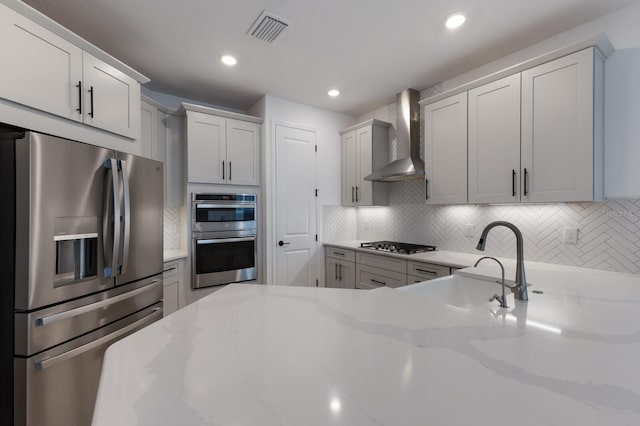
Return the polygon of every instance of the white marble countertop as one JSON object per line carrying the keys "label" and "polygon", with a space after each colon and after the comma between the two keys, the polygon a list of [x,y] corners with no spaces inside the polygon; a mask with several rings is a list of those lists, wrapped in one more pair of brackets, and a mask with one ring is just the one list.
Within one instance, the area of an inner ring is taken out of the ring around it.
{"label": "white marble countertop", "polygon": [[[543,294],[529,292],[530,301],[502,311],[495,303],[466,308],[451,306],[385,287],[371,291],[236,284],[227,287],[111,346],[106,353],[93,425],[307,425],[494,425],[502,421],[523,425],[640,425],[640,276],[538,264],[526,270]],[[497,265],[486,264],[460,273],[494,273]]]}

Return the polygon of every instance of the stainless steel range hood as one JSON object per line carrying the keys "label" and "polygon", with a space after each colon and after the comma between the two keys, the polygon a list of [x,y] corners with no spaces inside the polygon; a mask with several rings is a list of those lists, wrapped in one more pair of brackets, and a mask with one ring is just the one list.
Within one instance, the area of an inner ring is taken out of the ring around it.
{"label": "stainless steel range hood", "polygon": [[370,181],[398,181],[424,178],[425,172],[424,163],[420,158],[420,109],[419,104],[420,92],[414,89],[407,89],[400,93],[396,97],[396,106],[397,110],[396,126],[397,158],[396,160],[367,176],[363,179]]}

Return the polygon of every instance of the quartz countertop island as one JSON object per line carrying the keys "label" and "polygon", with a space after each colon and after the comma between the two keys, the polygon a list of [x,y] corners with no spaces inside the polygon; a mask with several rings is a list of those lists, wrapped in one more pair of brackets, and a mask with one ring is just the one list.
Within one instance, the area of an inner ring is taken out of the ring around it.
{"label": "quartz countertop island", "polygon": [[530,272],[545,290],[543,294],[531,293],[529,303],[517,302],[513,321],[493,303],[465,308],[448,305],[385,287],[373,291],[233,284],[110,346],[105,356],[93,426],[131,425],[308,425],[494,425],[502,421],[523,425],[640,425],[640,276],[559,268]]}

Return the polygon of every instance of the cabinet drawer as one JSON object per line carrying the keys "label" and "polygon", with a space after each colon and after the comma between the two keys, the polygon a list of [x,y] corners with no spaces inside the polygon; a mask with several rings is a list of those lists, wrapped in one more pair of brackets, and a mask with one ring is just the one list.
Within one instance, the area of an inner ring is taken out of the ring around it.
{"label": "cabinet drawer", "polygon": [[409,260],[408,265],[407,274],[410,275],[422,278],[422,281],[435,278],[446,276],[451,274],[450,268],[446,266],[429,263],[410,261]]}
{"label": "cabinet drawer", "polygon": [[390,256],[381,255],[359,252],[356,253],[356,263],[370,266],[396,272],[403,274],[407,274],[407,260],[397,258]]}
{"label": "cabinet drawer", "polygon": [[334,247],[328,246],[326,249],[326,256],[328,257],[351,262],[355,262],[355,251],[351,250]]}
{"label": "cabinet drawer", "polygon": [[176,276],[182,273],[182,262],[179,260],[175,260],[173,261],[165,262],[163,265],[163,277],[164,279]]}
{"label": "cabinet drawer", "polygon": [[379,268],[363,265],[357,265],[356,270],[356,283],[355,287],[359,289],[370,289],[385,286],[393,288],[400,287],[406,285],[407,275],[403,273],[394,272]]}

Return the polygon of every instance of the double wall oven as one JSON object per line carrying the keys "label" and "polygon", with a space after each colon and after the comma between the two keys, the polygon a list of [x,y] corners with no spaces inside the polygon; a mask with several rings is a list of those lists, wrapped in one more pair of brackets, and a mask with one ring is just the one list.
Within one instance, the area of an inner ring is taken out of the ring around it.
{"label": "double wall oven", "polygon": [[256,215],[256,194],[236,194],[192,193],[192,285],[193,289],[222,285],[230,283],[255,280],[257,276]]}

